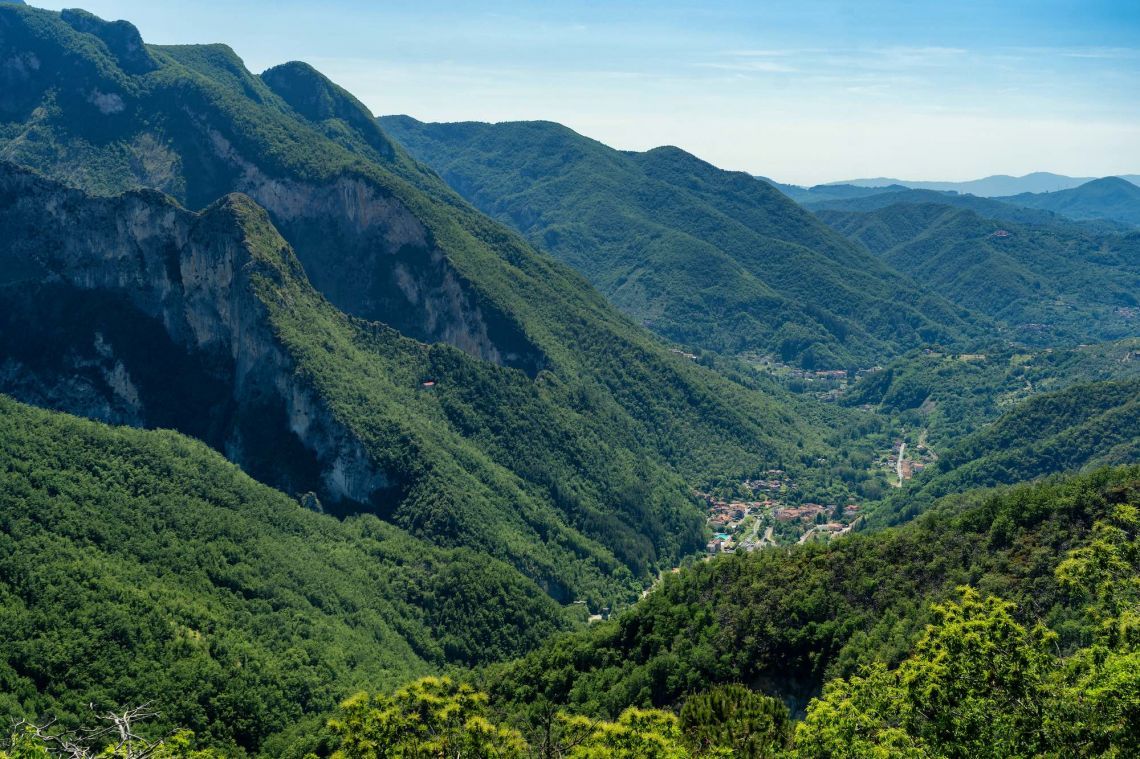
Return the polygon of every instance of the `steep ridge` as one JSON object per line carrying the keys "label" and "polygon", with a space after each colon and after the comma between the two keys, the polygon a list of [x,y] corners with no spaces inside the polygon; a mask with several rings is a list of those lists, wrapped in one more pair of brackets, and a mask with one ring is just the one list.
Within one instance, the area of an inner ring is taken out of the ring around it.
{"label": "steep ridge", "polygon": [[1051,211],[1072,219],[1083,220],[1113,220],[1133,226],[1140,226],[1140,186],[1120,177],[1106,177],[1090,181],[1073,188],[1041,193],[1025,193],[999,198],[1003,201],[1023,206]]}
{"label": "steep ridge", "polygon": [[1116,339],[1140,334],[1140,321],[1133,316],[1140,290],[1140,236],[1095,233],[1069,223],[1025,225],[983,218],[974,211],[944,204],[901,204],[869,212],[818,211],[818,216],[836,230],[857,241],[893,267],[923,281],[960,306],[982,313],[1006,325],[1014,339],[1031,344],[1073,344]]}
{"label": "steep ridge", "polygon": [[[706,481],[746,476],[778,464],[802,472],[827,451],[817,432],[780,402],[731,382],[668,350],[609,306],[584,280],[474,210],[430,172],[390,144],[361,105],[308,67],[293,64],[253,78],[225,46],[159,47],[112,43],[132,28],[77,12],[60,14],[16,7],[0,9],[0,56],[7,85],[0,93],[0,155],[101,196],[138,186],[156,186],[192,208],[237,190],[264,204],[268,218],[243,200],[225,205],[249,211],[274,277],[251,278],[280,350],[325,409],[265,410],[273,418],[243,424],[252,402],[230,412],[232,365],[201,371],[199,358],[170,345],[173,325],[132,318],[134,303],[116,306],[123,322],[154,332],[148,343],[202,382],[160,376],[147,384],[142,358],[129,366],[123,355],[136,336],[108,340],[147,408],[139,414],[115,364],[72,314],[103,315],[103,305],[43,313],[56,300],[41,298],[28,305],[45,331],[82,357],[61,368],[54,393],[32,394],[41,379],[26,360],[5,376],[4,388],[34,402],[131,423],[171,425],[203,437],[283,488],[315,488],[330,511],[370,510],[438,544],[470,546],[509,561],[561,601],[585,598],[595,607],[628,597],[653,571],[701,545],[701,521],[691,488]],[[117,255],[167,256],[161,240],[135,241],[130,223],[120,218],[106,242]],[[336,456],[314,455],[327,418],[367,455],[341,467]],[[19,223],[25,251],[51,242],[53,232],[38,216]],[[264,388],[257,374],[250,397],[290,401],[289,383]],[[94,378],[75,392],[104,395],[89,402],[66,397],[79,370]],[[55,287],[34,271],[8,290],[12,299],[29,290],[27,279]],[[203,413],[181,413],[183,395],[209,395],[194,402]],[[99,289],[82,292],[85,303],[119,297]],[[111,200],[125,208],[148,195]],[[297,252],[295,263],[273,226]],[[303,274],[333,303],[317,297]]]}
{"label": "steep ridge", "polygon": [[[260,209],[241,195],[228,196],[199,214],[188,212],[159,192],[139,191],[113,198],[94,198],[45,180],[24,169],[0,164],[0,224],[11,232],[0,245],[0,259],[4,264],[4,388],[24,400],[116,423],[176,427],[209,442],[256,477],[294,492],[318,491],[329,500],[365,503],[378,499],[388,482],[350,432],[333,420],[320,396],[297,377],[297,365],[274,333],[269,308],[258,298],[257,282],[304,276]],[[174,365],[155,365],[164,357]]]}
{"label": "steep ridge", "polygon": [[[9,165],[0,174],[0,224],[13,233],[0,244],[4,271],[3,389],[22,400],[121,423],[173,427],[201,437],[260,479],[296,493],[315,491],[326,506],[339,513],[371,511],[448,545],[468,545],[511,561],[563,602],[588,591],[597,605],[633,580],[613,552],[637,572],[646,572],[657,557],[650,534],[677,551],[699,540],[695,512],[677,479],[634,454],[613,452],[618,461],[589,469],[597,500],[566,492],[557,507],[540,496],[554,475],[542,467],[565,467],[559,457],[597,458],[613,441],[603,436],[592,442],[572,427],[550,424],[564,439],[543,442],[527,427],[514,431],[504,410],[469,408],[463,394],[514,397],[510,413],[553,419],[558,413],[522,375],[494,368],[447,347],[428,348],[379,325],[353,322],[334,310],[307,284],[300,266],[263,211],[242,195],[230,195],[198,215],[184,210],[159,192],[137,191],[111,198],[93,198]],[[528,487],[487,453],[512,458],[511,446],[532,445]],[[499,417],[506,442],[484,441],[482,453],[462,439],[476,434],[490,413]],[[624,496],[603,489],[631,487],[619,463],[640,468],[650,481]],[[569,518],[612,545],[608,549],[566,525]],[[614,521],[624,507],[633,510],[628,524]],[[428,376],[441,385],[439,392],[419,386]]]}
{"label": "steep ridge", "polygon": [[639,154],[620,152],[550,122],[425,124],[404,116],[382,117],[381,126],[479,208],[512,226],[582,273],[622,310],[671,340],[719,351],[757,350],[776,354],[785,361],[818,366],[870,365],[899,349],[930,341],[948,341],[971,331],[965,317],[946,302],[880,264],[830,232],[771,187],[747,175],[720,170],[676,148],[662,148]]}
{"label": "steep ridge", "polygon": [[358,688],[394,684],[454,662],[468,663],[520,654],[566,624],[559,608],[530,582],[505,565],[468,550],[440,550],[370,516],[341,521],[304,509],[297,501],[257,483],[203,444],[171,432],[118,428],[29,407],[0,396],[0,637],[0,716],[15,719],[36,715],[83,723],[96,711],[146,702],[162,714],[157,728],[190,727],[208,744],[257,751],[270,735],[300,724],[320,725],[320,715]]}

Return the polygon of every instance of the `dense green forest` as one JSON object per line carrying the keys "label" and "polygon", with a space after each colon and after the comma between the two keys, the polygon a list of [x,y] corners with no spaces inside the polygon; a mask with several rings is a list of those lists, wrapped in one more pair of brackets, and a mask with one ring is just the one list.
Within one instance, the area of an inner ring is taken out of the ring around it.
{"label": "dense green forest", "polygon": [[1126,224],[1135,193],[1111,179],[1022,201],[889,187],[782,188],[667,147],[638,153],[614,150],[552,122],[424,124],[407,117],[380,118],[310,65],[291,61],[254,76],[226,45],[148,45],[130,23],[0,1],[0,720],[0,759],[226,759],[842,757],[1140,756],[1140,267],[1140,237]]}
{"label": "dense green forest", "polygon": [[[701,756],[733,734],[763,756],[788,743],[808,757],[816,741],[935,741],[940,751],[953,750],[936,720],[972,720],[952,698],[941,717],[918,711],[900,724],[891,713],[911,696],[890,683],[914,669],[928,672],[958,625],[989,626],[1036,658],[1037,697],[1050,701],[1086,688],[1090,702],[1051,741],[1086,739],[1126,749],[1133,706],[1116,701],[1098,722],[1105,687],[1127,687],[1132,642],[1105,625],[1135,607],[1135,537],[1140,471],[1125,467],[1005,490],[949,495],[908,526],[834,541],[718,558],[666,576],[641,604],[586,631],[549,637],[569,621],[508,568],[465,551],[441,552],[367,515],[342,521],[308,511],[294,500],[259,485],[204,446],[172,433],[118,429],[2,400],[4,639],[23,641],[4,650],[4,707],[7,714],[84,720],[89,701],[101,709],[151,699],[162,709],[162,723],[185,727],[226,755],[259,747],[277,757],[332,751],[352,758],[381,731],[393,741],[496,740],[522,756],[542,740],[578,742],[623,756]],[[335,700],[362,688],[375,692],[446,665],[497,659],[538,646],[523,658],[462,674],[477,690],[445,681],[421,681],[385,700],[346,701],[344,715],[323,726]],[[426,735],[418,723],[391,722],[398,714],[443,708],[453,698],[466,710],[458,721],[448,708],[436,717],[448,728]],[[981,710],[1012,696],[954,676]],[[1050,630],[1046,651],[1028,633],[1039,621]],[[717,690],[737,682],[778,698],[771,702],[746,690]],[[789,723],[785,705],[807,719],[797,728]],[[469,736],[475,715],[491,727]],[[711,727],[741,719],[749,730]],[[1123,573],[1114,585],[1103,584],[1105,571]],[[858,726],[877,719],[883,724],[869,733]],[[961,584],[981,595],[960,597]]]}
{"label": "dense green forest", "polygon": [[1135,431],[1140,420],[1140,379],[1134,379],[1074,385],[1063,390],[1039,395],[1014,408],[978,431],[956,442],[941,454],[940,458],[909,485],[906,492],[887,499],[870,517],[871,523],[897,523],[905,521],[926,508],[937,497],[971,488],[1022,482],[1055,472],[1074,471],[1098,466],[1135,462],[1140,455]]}
{"label": "dense green forest", "polygon": [[984,218],[972,210],[941,204],[901,203],[870,212],[819,211],[817,215],[836,230],[857,241],[894,268],[912,275],[956,304],[988,316],[1003,326],[1002,337],[1026,344],[1052,346],[1115,339],[1140,334],[1140,323],[1135,313],[1140,282],[1140,234],[1099,234],[1069,223],[1028,225]]}
{"label": "dense green forest", "polygon": [[761,349],[791,363],[823,367],[873,366],[878,357],[917,345],[978,334],[971,315],[876,262],[828,230],[765,183],[744,174],[722,171],[676,148],[665,147],[639,154],[618,151],[550,122],[427,124],[403,116],[381,118],[382,126],[481,210],[515,227],[537,245],[574,267],[620,308],[659,333],[682,344],[724,352]]}
{"label": "dense green forest", "polygon": [[945,205],[973,211],[983,218],[1018,224],[1048,226],[1057,224],[1101,231],[1127,231],[1127,226],[1116,222],[1078,223],[1052,211],[1026,207],[992,198],[924,189],[884,188],[878,192],[850,194],[846,197],[806,201],[802,205],[814,212],[829,211],[870,212],[901,204],[914,205]]}
{"label": "dense green forest", "polygon": [[296,500],[255,482],[208,447],[172,432],[131,430],[31,408],[0,397],[0,636],[5,642],[0,660],[0,709],[5,717],[51,715],[68,722],[85,718],[88,703],[100,710],[149,701],[162,712],[164,723],[190,728],[214,746],[257,750],[269,736],[328,709],[358,687],[388,687],[451,662],[471,664],[521,653],[571,623],[565,612],[511,567],[469,550],[441,550],[367,514],[342,521],[304,509]]}
{"label": "dense green forest", "polygon": [[1074,384],[1131,378],[1140,375],[1140,339],[1132,339],[1067,348],[1051,348],[1032,350],[1002,348],[972,355],[917,351],[890,362],[882,370],[858,379],[841,398],[841,404],[851,407],[867,407],[894,420],[896,426],[927,431],[929,444],[939,450],[946,448],[1034,396],[1064,389]]}
{"label": "dense green forest", "polygon": [[[738,480],[773,466],[804,470],[829,451],[819,430],[790,413],[779,399],[736,383],[669,349],[617,312],[574,273],[473,209],[387,139],[359,102],[305,65],[288,65],[256,78],[225,46],[144,47],[130,25],[106,23],[79,11],[58,14],[15,7],[0,9],[5,54],[35,56],[44,65],[23,71],[3,98],[2,156],[101,195],[140,185],[161,189],[193,208],[238,189],[265,203],[268,218],[240,203],[266,275],[250,283],[276,342],[292,364],[289,372],[253,387],[234,388],[232,358],[203,360],[200,406],[178,415],[165,405],[183,401],[163,384],[190,384],[150,363],[146,351],[114,356],[133,380],[149,374],[155,391],[137,424],[172,424],[195,435],[197,420],[225,418],[232,400],[254,434],[210,440],[220,450],[273,464],[298,459],[329,510],[370,510],[436,544],[467,546],[509,561],[560,601],[585,600],[595,609],[633,598],[650,576],[704,543],[693,487],[711,480]],[[137,314],[176,280],[146,292],[71,290],[15,267],[4,296],[19,304],[7,310],[32,330],[7,332],[14,358],[83,359],[46,379],[18,371],[5,375],[4,390],[45,405],[72,410],[69,382],[76,373],[101,360],[99,344],[135,345],[144,331],[181,367],[194,363],[164,336],[162,320]],[[290,376],[315,393],[331,423],[361,444],[388,487],[338,505],[321,488],[337,471],[335,461],[310,462],[311,439],[280,446],[291,435],[280,407],[245,414],[244,399],[257,401]],[[101,200],[70,194],[61,206],[33,201],[64,192],[9,170],[10,222],[19,232],[2,243],[13,259],[89,238],[73,233],[98,214],[127,213],[135,202],[166,210],[170,204],[145,194]],[[85,94],[93,87],[119,96],[123,108],[102,115]],[[297,472],[266,480],[292,491]],[[132,227],[90,222],[92,235]],[[394,248],[383,231],[389,223],[405,235]],[[73,313],[97,314],[91,321],[74,319]],[[349,196],[363,207],[336,205]]]}

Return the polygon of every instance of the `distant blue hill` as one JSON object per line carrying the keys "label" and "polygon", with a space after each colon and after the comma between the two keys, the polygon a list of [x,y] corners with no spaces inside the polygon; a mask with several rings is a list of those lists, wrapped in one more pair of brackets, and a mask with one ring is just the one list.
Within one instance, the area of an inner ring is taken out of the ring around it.
{"label": "distant blue hill", "polygon": [[[1043,193],[1071,189],[1092,181],[1096,177],[1074,177],[1046,172],[1035,172],[1019,177],[1004,175],[994,175],[974,180],[960,182],[940,181],[913,181],[882,177],[854,179],[828,183],[819,187],[840,186],[851,186],[861,188],[882,188],[894,185],[900,185],[908,188],[967,193],[983,197],[1011,196],[1026,193]],[[1140,185],[1140,175],[1118,175],[1135,185]],[[816,196],[814,200],[833,199]]]}
{"label": "distant blue hill", "polygon": [[1076,220],[1110,220],[1140,226],[1140,186],[1119,177],[1107,177],[1088,182],[1073,188],[1044,193],[1024,193],[999,199],[1020,206],[1051,211]]}

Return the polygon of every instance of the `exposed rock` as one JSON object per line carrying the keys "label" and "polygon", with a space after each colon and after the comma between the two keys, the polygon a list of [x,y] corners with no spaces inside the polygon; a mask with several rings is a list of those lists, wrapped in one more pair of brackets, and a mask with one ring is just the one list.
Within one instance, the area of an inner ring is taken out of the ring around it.
{"label": "exposed rock", "polygon": [[[57,303],[79,312],[88,307],[108,324],[85,323],[78,312],[63,334],[54,333],[23,347],[11,335],[0,341],[0,390],[22,400],[115,423],[174,426],[205,439],[256,476],[286,490],[315,490],[332,503],[377,501],[390,486],[389,477],[377,469],[359,441],[333,417],[315,391],[299,380],[293,361],[275,337],[265,306],[256,296],[250,279],[267,265],[253,257],[241,217],[255,206],[244,196],[228,196],[199,215],[185,210],[158,192],[140,191],[112,198],[93,198],[9,165],[0,165],[0,227],[12,232],[0,241],[0,264],[7,274],[0,288],[6,314],[24,324],[59,323],[56,319],[37,319],[38,310]],[[118,350],[118,342],[151,345],[182,364],[155,367],[162,355],[127,356]],[[170,404],[165,383],[187,383],[184,397]],[[208,418],[212,432],[193,427]],[[162,406],[179,408],[173,419]],[[110,334],[113,329],[130,338],[119,340]],[[42,356],[46,348],[64,358]],[[160,395],[166,403],[147,403]],[[284,445],[292,455],[278,455]]]}

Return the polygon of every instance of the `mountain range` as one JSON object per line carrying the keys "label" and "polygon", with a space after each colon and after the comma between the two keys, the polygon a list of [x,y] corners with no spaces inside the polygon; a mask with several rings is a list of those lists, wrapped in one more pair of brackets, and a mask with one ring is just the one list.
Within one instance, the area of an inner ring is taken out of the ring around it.
{"label": "mountain range", "polygon": [[[912,189],[925,189],[937,191],[949,191],[986,197],[1008,196],[1029,193],[1049,193],[1073,188],[1091,181],[1096,177],[1074,177],[1047,172],[1035,172],[1022,176],[994,175],[974,180],[954,182],[928,181],[913,181],[882,177],[845,180],[828,183],[811,189],[821,189],[835,185],[845,185],[863,188],[882,188],[892,186],[900,186]],[[1140,183],[1140,174],[1118,176],[1132,183]]]}
{"label": "mountain range", "polygon": [[1140,288],[1140,234],[1098,233],[1070,223],[1023,223],[981,215],[993,211],[994,201],[976,198],[970,205],[902,202],[867,212],[820,210],[816,214],[835,229],[856,240],[893,267],[925,282],[956,304],[985,315],[1005,325],[1011,336],[1022,343],[1060,345],[1135,336],[1139,327],[1132,315]]}
{"label": "mountain range", "polygon": [[663,336],[687,346],[729,352],[758,351],[774,354],[784,362],[821,367],[862,366],[907,347],[932,342],[950,342],[978,332],[969,313],[953,308],[934,293],[884,267],[763,183],[743,174],[723,171],[669,146],[644,153],[623,153],[550,122],[427,124],[402,115],[381,118],[381,126],[481,210],[513,226],[536,244],[579,271],[617,306]]}
{"label": "mountain range", "polygon": [[1014,201],[926,189],[840,185],[802,190],[719,169],[675,147],[620,152],[551,122],[426,124],[405,116],[380,118],[310,65],[291,61],[254,76],[226,45],[147,45],[131,23],[0,2],[0,716],[0,759],[112,756],[128,759],[376,759],[387,756],[619,758],[890,756],[1131,756],[1140,754],[1136,619],[1140,609],[1140,243],[1126,181],[1109,178]]}
{"label": "mountain range", "polygon": [[1072,219],[1100,220],[1105,219],[1123,222],[1135,226],[1140,226],[1140,187],[1133,181],[1118,177],[1108,177],[1088,182],[1072,188],[1046,193],[1025,193],[999,198],[1011,204],[1052,211]]}
{"label": "mountain range", "polygon": [[633,594],[655,566],[668,565],[704,541],[690,483],[747,473],[799,457],[795,444],[820,445],[818,435],[772,400],[670,352],[612,308],[578,276],[473,209],[393,143],[357,101],[304,64],[290,64],[253,77],[225,46],[146,46],[127,22],[105,22],[81,11],[56,13],[13,7],[0,11],[5,57],[27,64],[7,67],[0,97],[0,158],[37,170],[7,168],[3,175],[7,306],[8,343],[1,389],[22,400],[119,423],[172,427],[204,439],[264,482],[292,493],[314,492],[324,509],[343,515],[367,510],[440,545],[470,547],[505,560],[561,601],[587,599],[595,609]]}

